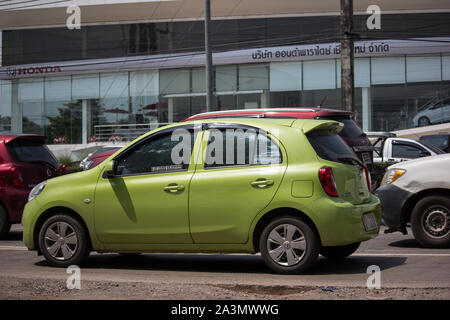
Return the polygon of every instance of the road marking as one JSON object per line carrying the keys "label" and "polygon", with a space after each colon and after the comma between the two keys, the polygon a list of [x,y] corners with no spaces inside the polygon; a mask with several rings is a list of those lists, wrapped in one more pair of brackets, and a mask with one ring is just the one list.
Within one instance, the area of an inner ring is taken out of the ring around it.
{"label": "road marking", "polygon": [[25,247],[21,246],[0,246],[0,250],[13,250],[22,251],[26,251],[29,250]]}
{"label": "road marking", "polygon": [[450,257],[450,253],[435,253],[437,254],[431,253],[361,253],[359,254],[353,254],[352,256],[364,257],[365,256],[372,256],[379,257],[388,256],[386,257],[393,256],[405,257],[412,256],[416,256],[445,257]]}

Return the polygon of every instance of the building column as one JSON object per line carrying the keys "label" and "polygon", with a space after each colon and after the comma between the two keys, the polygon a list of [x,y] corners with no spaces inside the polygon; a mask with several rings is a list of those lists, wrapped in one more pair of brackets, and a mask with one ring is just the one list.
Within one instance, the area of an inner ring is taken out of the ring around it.
{"label": "building column", "polygon": [[174,122],[173,121],[174,102],[174,98],[168,98],[168,120],[166,120],[170,123]]}
{"label": "building column", "polygon": [[267,108],[269,106],[270,102],[270,94],[269,90],[264,90],[264,91],[261,95],[261,101],[260,108]]}
{"label": "building column", "polygon": [[89,99],[83,99],[82,102],[82,144],[86,144],[88,143],[88,139],[92,134],[91,130],[92,124],[91,117],[92,119],[91,112],[91,104]]}
{"label": "building column", "polygon": [[2,57],[3,47],[2,34],[2,30],[0,30],[0,66],[4,65],[2,63]]}
{"label": "building column", "polygon": [[371,131],[372,129],[372,109],[371,100],[370,87],[365,87],[363,88],[362,89],[362,121],[363,131]]}
{"label": "building column", "polygon": [[18,94],[18,80],[14,78],[11,82],[11,132],[14,133],[22,133],[23,129],[22,122],[22,116],[23,112],[21,103],[20,105],[19,103]]}

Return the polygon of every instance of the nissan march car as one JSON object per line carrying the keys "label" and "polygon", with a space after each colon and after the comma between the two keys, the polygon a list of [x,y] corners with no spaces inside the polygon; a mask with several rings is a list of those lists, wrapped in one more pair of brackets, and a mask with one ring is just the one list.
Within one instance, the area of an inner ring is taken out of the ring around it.
{"label": "nissan march car", "polygon": [[380,201],[369,190],[370,181],[367,169],[338,134],[344,125],[336,121],[281,119],[230,119],[184,122],[156,129],[133,141],[96,167],[89,170],[49,180],[38,185],[32,190],[23,216],[24,242],[29,249],[38,251],[54,266],[81,265],[92,251],[125,253],[176,252],[260,253],[269,268],[276,273],[299,273],[312,266],[320,253],[327,258],[342,258],[352,254],[361,242],[378,236],[381,217]]}

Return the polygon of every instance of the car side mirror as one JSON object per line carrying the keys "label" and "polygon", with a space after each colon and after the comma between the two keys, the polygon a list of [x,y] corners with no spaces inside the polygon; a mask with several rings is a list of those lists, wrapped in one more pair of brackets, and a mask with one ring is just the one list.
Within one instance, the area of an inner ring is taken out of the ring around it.
{"label": "car side mirror", "polygon": [[115,177],[114,166],[114,161],[112,160],[110,161],[108,161],[104,168],[104,176],[109,179]]}
{"label": "car side mirror", "polygon": [[424,157],[431,156],[431,153],[427,151],[421,151],[419,155],[419,157]]}

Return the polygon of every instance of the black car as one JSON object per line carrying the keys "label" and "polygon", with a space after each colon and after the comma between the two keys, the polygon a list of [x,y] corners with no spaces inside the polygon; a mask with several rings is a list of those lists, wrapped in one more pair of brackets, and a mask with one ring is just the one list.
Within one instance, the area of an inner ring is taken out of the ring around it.
{"label": "black car", "polygon": [[427,142],[439,148],[447,153],[450,153],[450,132],[443,132],[438,134],[421,136],[419,140]]}

